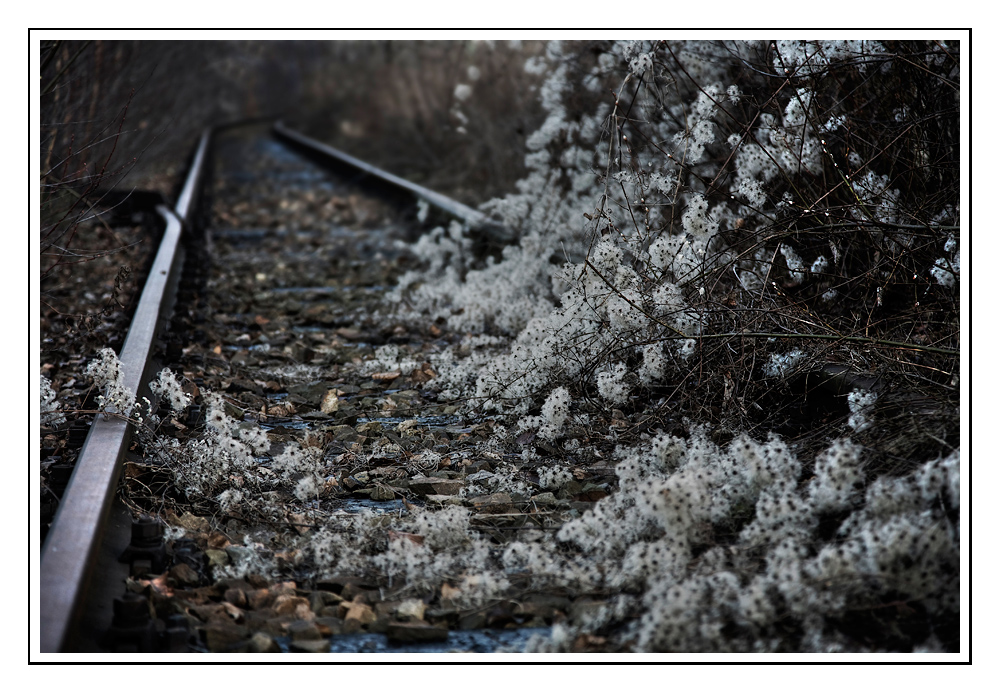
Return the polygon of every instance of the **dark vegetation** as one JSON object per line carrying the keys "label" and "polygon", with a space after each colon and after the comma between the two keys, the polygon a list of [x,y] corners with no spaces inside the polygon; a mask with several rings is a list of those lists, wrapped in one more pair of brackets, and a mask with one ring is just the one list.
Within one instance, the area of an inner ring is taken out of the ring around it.
{"label": "dark vegetation", "polygon": [[[773,47],[755,68],[749,64],[739,83],[752,85],[744,99],[730,111],[731,131],[751,134],[751,125],[789,90],[807,86],[816,99],[808,105],[808,122],[817,132],[833,113],[849,113],[842,128],[826,135],[821,171],[785,169],[783,179],[775,179],[767,193],[774,199],[790,191],[797,203],[753,230],[731,228],[725,238],[743,257],[790,240],[807,267],[820,255],[838,258],[814,281],[798,281],[790,270],[769,277],[770,287],[753,296],[741,291],[729,262],[712,267],[705,278],[711,289],[702,307],[720,320],[719,331],[816,335],[820,340],[792,336],[779,342],[803,346],[809,354],[782,383],[762,383],[753,375],[760,368],[758,339],[729,348],[720,341],[705,342],[702,371],[710,374],[684,394],[704,407],[719,406],[725,390],[723,378],[732,377],[737,401],[761,403],[762,409],[746,406],[748,414],[735,426],[741,429],[820,436],[822,417],[846,415],[845,397],[853,387],[879,393],[879,424],[865,434],[872,477],[885,471],[902,472],[959,446],[959,395],[960,309],[957,292],[935,280],[931,272],[950,238],[959,238],[960,171],[957,48],[948,49],[942,62],[929,63],[927,56],[937,47],[931,42],[887,42],[884,55],[861,55],[806,78],[762,74],[762,66],[776,62]],[[727,161],[705,183],[708,197],[726,194],[734,167]],[[881,208],[870,206],[871,182],[863,182],[866,173],[882,176]],[[678,84],[690,79],[680,67],[668,73]],[[839,295],[833,302],[822,299],[832,289]]]}

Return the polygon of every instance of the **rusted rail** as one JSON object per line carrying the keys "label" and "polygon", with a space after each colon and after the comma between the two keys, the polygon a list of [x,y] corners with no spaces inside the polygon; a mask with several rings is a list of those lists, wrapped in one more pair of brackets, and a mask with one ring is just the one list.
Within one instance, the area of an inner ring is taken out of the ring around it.
{"label": "rusted rail", "polygon": [[[114,495],[124,455],[130,439],[128,421],[98,414],[86,439],[42,550],[40,570],[40,643],[43,654],[64,651],[83,606],[95,560]],[[206,131],[199,141],[188,176],[174,210],[161,206],[157,209],[166,222],[166,229],[120,354],[124,384],[137,393],[144,378],[155,338],[164,321],[164,307],[169,303],[171,287],[179,270],[178,251],[183,221],[188,218],[198,191],[210,140],[210,131]]]}

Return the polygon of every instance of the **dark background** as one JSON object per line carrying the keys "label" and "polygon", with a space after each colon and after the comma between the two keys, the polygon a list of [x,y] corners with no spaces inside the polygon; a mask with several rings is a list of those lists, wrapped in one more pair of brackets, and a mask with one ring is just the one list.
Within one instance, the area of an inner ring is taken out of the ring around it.
{"label": "dark background", "polygon": [[[537,43],[455,41],[41,41],[41,166],[44,213],[61,185],[82,191],[100,175],[100,184],[169,190],[169,178],[178,174],[203,128],[248,118],[281,117],[308,134],[412,179],[475,204],[508,191],[521,173],[525,139],[540,123],[535,77],[524,73],[523,62],[543,48]],[[455,86],[462,83],[473,86],[472,96],[462,102],[455,97]],[[472,65],[479,73],[477,81],[468,76]]]}

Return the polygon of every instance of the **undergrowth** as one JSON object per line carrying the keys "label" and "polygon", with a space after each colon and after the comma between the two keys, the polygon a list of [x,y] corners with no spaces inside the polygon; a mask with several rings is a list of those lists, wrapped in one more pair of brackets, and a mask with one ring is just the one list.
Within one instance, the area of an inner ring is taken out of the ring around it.
{"label": "undergrowth", "polygon": [[[534,68],[548,75],[540,95],[549,119],[528,141],[527,175],[516,193],[483,205],[519,233],[519,244],[505,248],[501,257],[475,261],[469,240],[454,229],[427,236],[414,248],[432,271],[404,276],[394,296],[406,316],[444,321],[455,332],[499,336],[505,348],[483,368],[477,360],[450,377],[444,393],[482,412],[535,413],[555,387],[570,386],[574,400],[695,419],[739,431],[807,435],[821,419],[850,415],[847,396],[854,389],[866,394],[879,424],[866,430],[865,444],[882,451],[882,462],[948,453],[957,443],[960,259],[958,193],[958,47],[935,43],[801,42],[554,44]],[[930,435],[912,434],[914,411],[934,429]]]}

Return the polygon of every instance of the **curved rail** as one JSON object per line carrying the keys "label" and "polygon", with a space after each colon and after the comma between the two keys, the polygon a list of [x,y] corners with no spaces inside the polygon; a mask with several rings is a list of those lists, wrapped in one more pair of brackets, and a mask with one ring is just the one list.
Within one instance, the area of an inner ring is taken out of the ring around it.
{"label": "curved rail", "polygon": [[[53,653],[64,650],[84,602],[96,556],[115,492],[123,458],[130,438],[128,423],[120,418],[110,418],[97,414],[77,461],[42,551],[40,570],[40,631],[42,652]],[[206,130],[199,141],[188,177],[173,211],[161,205],[157,210],[167,222],[164,234],[120,354],[124,384],[137,393],[142,383],[154,340],[163,322],[163,314],[178,267],[178,250],[183,224],[191,211],[206,159],[211,132]]]}
{"label": "curved rail", "polygon": [[278,137],[292,142],[311,151],[319,153],[339,163],[344,164],[393,187],[403,190],[424,201],[449,215],[459,219],[467,224],[470,230],[484,234],[492,241],[503,245],[515,240],[515,235],[502,224],[481,212],[439,193],[406,180],[372,165],[287,127],[282,121],[277,121],[273,127],[273,131]]}

